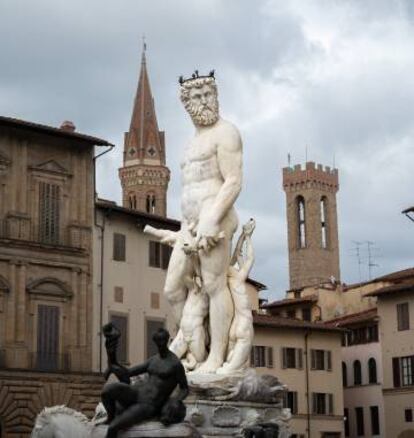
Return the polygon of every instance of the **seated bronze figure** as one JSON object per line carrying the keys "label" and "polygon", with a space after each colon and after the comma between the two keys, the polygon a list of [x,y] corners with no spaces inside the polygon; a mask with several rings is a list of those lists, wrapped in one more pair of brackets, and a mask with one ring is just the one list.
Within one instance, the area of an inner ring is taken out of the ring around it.
{"label": "seated bronze figure", "polygon": [[[183,401],[188,394],[188,385],[184,368],[177,356],[168,349],[168,342],[170,338],[169,331],[160,328],[153,336],[153,340],[158,348],[158,354],[150,358],[144,363],[128,369],[115,367],[117,376],[120,382],[106,384],[101,395],[108,416],[107,421],[108,426],[107,438],[116,438],[119,431],[127,428],[146,420],[157,418],[166,425],[183,421],[186,411]],[[130,377],[147,373],[147,378],[131,385],[124,382]],[[179,389],[175,397],[170,397],[178,385]],[[112,365],[108,364],[108,376]]]}

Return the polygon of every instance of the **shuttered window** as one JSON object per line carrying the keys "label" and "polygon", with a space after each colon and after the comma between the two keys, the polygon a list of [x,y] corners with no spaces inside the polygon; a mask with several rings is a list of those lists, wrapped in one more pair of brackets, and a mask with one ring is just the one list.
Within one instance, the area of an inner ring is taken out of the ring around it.
{"label": "shuttered window", "polygon": [[58,185],[40,182],[39,189],[39,240],[44,243],[55,244],[59,244],[60,224],[60,188]]}
{"label": "shuttered window", "polygon": [[149,241],[149,266],[152,267],[166,269],[168,268],[169,263],[172,251],[172,248],[168,245],[162,244],[159,242],[153,241]]}
{"label": "shuttered window", "polygon": [[284,393],[283,406],[284,408],[288,408],[290,409],[292,414],[294,414],[298,413],[298,409],[297,392],[295,391],[288,391]]}
{"label": "shuttered window", "polygon": [[252,346],[251,351],[250,357],[251,367],[262,367],[273,368],[274,365],[273,360],[273,348],[266,346]]}
{"label": "shuttered window", "polygon": [[393,379],[394,387],[409,386],[414,386],[414,356],[407,356],[405,357],[395,357],[392,359],[393,373]]}
{"label": "shuttered window", "polygon": [[316,415],[333,415],[334,411],[334,407],[333,394],[331,393],[312,393],[312,413]]}
{"label": "shuttered window", "polygon": [[349,411],[346,407],[344,410],[344,425],[345,437],[349,437],[350,435],[349,418]]}
{"label": "shuttered window", "polygon": [[282,359],[282,368],[291,368],[302,369],[303,367],[303,350],[298,348],[282,347],[281,351]]}
{"label": "shuttered window", "polygon": [[150,319],[146,320],[146,357],[147,359],[156,354],[158,354],[158,350],[157,347],[152,339],[154,334],[159,330],[157,329],[164,328],[165,326],[165,322],[161,320],[148,320]]}
{"label": "shuttered window", "polygon": [[113,260],[118,261],[125,261],[126,259],[126,236],[123,234],[118,233],[114,233],[113,236]]}
{"label": "shuttered window", "polygon": [[324,370],[331,371],[332,369],[332,356],[331,351],[327,350],[322,350],[316,349],[318,350],[311,350],[311,369],[314,370]]}
{"label": "shuttered window", "polygon": [[58,306],[42,305],[38,305],[37,324],[37,343],[36,364],[36,368],[45,371],[50,371],[57,370],[59,366],[59,324],[60,310]]}
{"label": "shuttered window", "polygon": [[398,330],[401,331],[405,330],[409,330],[410,326],[409,321],[409,303],[400,303],[402,304],[397,304],[397,316]]}
{"label": "shuttered window", "polygon": [[110,321],[117,327],[121,334],[118,345],[117,354],[117,358],[120,363],[128,363],[128,317],[122,315],[110,314]]}

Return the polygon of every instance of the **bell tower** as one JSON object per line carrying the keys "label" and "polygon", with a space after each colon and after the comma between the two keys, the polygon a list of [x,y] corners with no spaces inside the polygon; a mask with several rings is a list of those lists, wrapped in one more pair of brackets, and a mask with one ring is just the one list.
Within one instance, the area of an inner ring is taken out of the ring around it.
{"label": "bell tower", "polygon": [[288,239],[290,288],[295,289],[310,285],[318,284],[335,280],[340,281],[339,250],[337,215],[336,194],[339,188],[338,177],[338,170],[329,168],[313,162],[307,162],[304,169],[299,165],[283,168],[283,188],[286,194],[287,209]]}
{"label": "bell tower", "polygon": [[133,108],[129,131],[125,133],[124,142],[123,167],[119,171],[123,195],[123,206],[128,208],[162,216],[167,216],[167,192],[170,175],[170,171],[166,165],[165,146],[165,133],[159,130],[158,126],[153,97],[151,91],[147,69],[146,52],[146,46],[144,42],[139,80]]}

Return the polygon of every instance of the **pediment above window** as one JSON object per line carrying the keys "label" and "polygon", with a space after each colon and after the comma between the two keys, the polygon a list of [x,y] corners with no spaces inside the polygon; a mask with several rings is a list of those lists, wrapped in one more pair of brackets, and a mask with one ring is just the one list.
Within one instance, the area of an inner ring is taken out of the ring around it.
{"label": "pediment above window", "polygon": [[33,281],[28,285],[26,289],[29,294],[36,295],[59,297],[68,299],[72,297],[73,293],[70,287],[65,283],[57,279],[53,278],[45,278]]}
{"label": "pediment above window", "polygon": [[63,166],[56,161],[54,160],[49,160],[47,161],[39,164],[35,166],[31,166],[30,169],[42,172],[51,173],[60,175],[69,176],[70,174],[68,170]]}
{"label": "pediment above window", "polygon": [[10,291],[10,287],[8,282],[4,277],[0,276],[0,293],[6,293]]}

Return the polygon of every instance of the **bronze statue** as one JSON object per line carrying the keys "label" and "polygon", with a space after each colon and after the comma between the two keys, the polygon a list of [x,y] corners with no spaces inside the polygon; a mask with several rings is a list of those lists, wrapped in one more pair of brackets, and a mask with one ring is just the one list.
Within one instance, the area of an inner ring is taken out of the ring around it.
{"label": "bronze statue", "polygon": [[[184,368],[177,356],[168,349],[168,342],[170,338],[169,331],[160,328],[153,336],[153,340],[158,348],[158,354],[153,356],[142,364],[126,369],[126,373],[122,370],[118,373],[122,379],[147,373],[148,377],[132,385],[121,382],[105,384],[101,397],[108,416],[107,420],[108,428],[106,438],[116,438],[119,431],[144,421],[158,417],[162,423],[166,425],[183,421],[186,411],[183,401],[188,394],[188,385]],[[178,384],[179,390],[175,397],[170,397]],[[111,370],[111,364],[107,367]]]}

